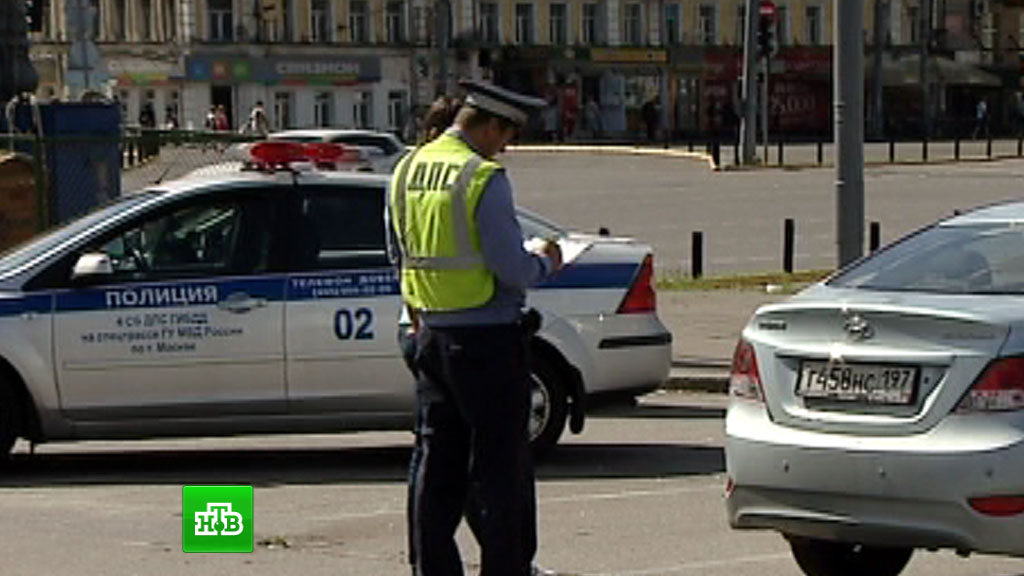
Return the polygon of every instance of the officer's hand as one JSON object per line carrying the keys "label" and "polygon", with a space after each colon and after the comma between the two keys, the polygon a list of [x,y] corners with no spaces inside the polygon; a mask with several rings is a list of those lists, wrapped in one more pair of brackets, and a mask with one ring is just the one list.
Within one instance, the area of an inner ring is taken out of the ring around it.
{"label": "officer's hand", "polygon": [[549,240],[544,243],[543,250],[543,255],[547,257],[552,263],[552,272],[560,270],[563,266],[562,252],[558,243],[554,241]]}

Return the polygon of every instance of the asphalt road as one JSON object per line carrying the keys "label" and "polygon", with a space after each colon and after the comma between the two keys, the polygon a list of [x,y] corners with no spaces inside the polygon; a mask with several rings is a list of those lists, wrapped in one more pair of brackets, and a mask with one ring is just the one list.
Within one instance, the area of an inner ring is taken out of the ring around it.
{"label": "asphalt road", "polygon": [[[409,434],[374,433],[370,434],[264,437],[116,443],[108,442],[44,445],[30,458],[21,444],[13,468],[0,476],[0,538],[3,543],[0,572],[6,576],[74,573],[78,576],[140,574],[195,576],[208,574],[389,576],[405,574],[404,503]],[[540,563],[571,576],[699,575],[704,576],[799,576],[782,538],[770,533],[736,533],[727,528],[723,507],[722,397],[662,393],[646,397],[638,408],[619,410],[589,421],[585,434],[569,439],[539,471]],[[181,553],[181,485],[221,483],[254,484],[256,553],[200,555]],[[910,576],[1024,576],[1024,560],[978,556],[965,560],[948,553],[919,553],[905,573]],[[476,546],[464,528],[459,537],[470,574],[477,561]]]}

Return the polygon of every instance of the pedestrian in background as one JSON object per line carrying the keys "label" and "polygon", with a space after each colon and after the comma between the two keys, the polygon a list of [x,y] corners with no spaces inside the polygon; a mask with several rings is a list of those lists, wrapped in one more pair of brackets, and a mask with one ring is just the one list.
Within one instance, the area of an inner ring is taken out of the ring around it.
{"label": "pedestrian in background", "polygon": [[240,132],[243,134],[254,135],[261,137],[266,137],[269,133],[269,123],[266,114],[263,102],[259,99],[251,110],[246,123]]}
{"label": "pedestrian in background", "polygon": [[[469,93],[453,128],[401,160],[391,184],[388,206],[389,254],[400,267],[403,302],[417,312],[421,324],[417,333],[415,367],[419,373],[417,400],[423,449],[411,504],[416,576],[461,576],[464,570],[454,535],[467,503],[480,511],[481,574],[485,576],[529,576],[536,547],[536,500],[527,426],[530,401],[526,346],[530,324],[524,320],[525,290],[562,266],[559,245],[548,241],[534,253],[525,251],[507,176],[494,157],[508,145],[533,111],[545,103],[483,82],[464,82]],[[465,210],[452,209],[453,202],[465,206]],[[443,177],[433,176],[441,166]]]}
{"label": "pedestrian in background", "polygon": [[976,124],[971,138],[976,140],[979,134],[983,134],[987,139],[989,133],[988,124],[988,106],[986,98],[981,98],[976,107]]}

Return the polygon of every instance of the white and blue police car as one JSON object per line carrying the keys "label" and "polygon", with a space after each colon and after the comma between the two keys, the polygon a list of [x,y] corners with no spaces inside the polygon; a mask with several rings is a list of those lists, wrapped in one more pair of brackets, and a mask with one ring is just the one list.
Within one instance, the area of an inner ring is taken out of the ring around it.
{"label": "white and blue police car", "polygon": [[[64,440],[410,428],[415,390],[395,340],[401,307],[397,277],[386,256],[383,215],[386,175],[308,168],[330,163],[332,154],[301,143],[302,154],[268,145],[249,169],[221,166],[134,193],[0,256],[0,457],[7,456],[18,437],[37,443]],[[543,327],[532,342],[533,411],[530,426],[535,447],[541,451],[556,444],[568,420],[573,431],[581,431],[586,402],[611,395],[632,397],[657,388],[669,373],[671,336],[656,315],[651,248],[629,240],[571,234],[537,216],[522,211],[520,218],[525,236],[557,237],[572,260],[563,271],[529,293],[529,303],[543,314]]]}

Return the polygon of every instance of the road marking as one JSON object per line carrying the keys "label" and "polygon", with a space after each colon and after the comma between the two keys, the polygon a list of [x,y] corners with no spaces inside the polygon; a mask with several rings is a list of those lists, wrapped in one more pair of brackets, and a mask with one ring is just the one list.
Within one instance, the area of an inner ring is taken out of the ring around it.
{"label": "road marking", "polygon": [[543,497],[538,500],[542,503],[553,503],[599,501],[647,497],[704,492],[722,492],[724,489],[722,484],[682,487],[659,490],[639,490],[605,493],[581,494],[566,496]]}
{"label": "road marking", "polygon": [[711,568],[730,566],[744,564],[755,564],[767,562],[775,562],[784,560],[791,561],[791,556],[787,553],[777,553],[721,560],[715,560],[692,562],[668,566],[629,571],[604,572],[588,574],[585,576],[641,576],[674,574],[704,570]]}

